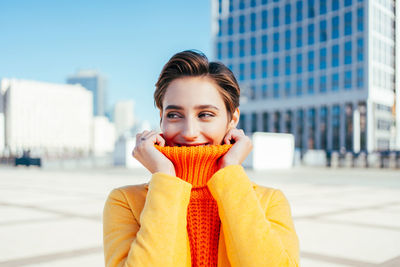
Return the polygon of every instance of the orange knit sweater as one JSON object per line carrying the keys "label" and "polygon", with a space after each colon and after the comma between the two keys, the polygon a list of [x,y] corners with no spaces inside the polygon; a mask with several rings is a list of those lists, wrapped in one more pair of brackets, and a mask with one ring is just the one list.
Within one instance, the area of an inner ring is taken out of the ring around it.
{"label": "orange knit sweater", "polygon": [[232,145],[193,146],[189,147],[163,147],[155,145],[155,147],[171,160],[175,166],[176,176],[187,182],[192,183],[192,189],[187,214],[187,227],[191,253],[192,266],[217,266],[218,246],[220,227],[221,222],[218,213],[218,207],[208,188],[206,183],[218,169],[217,164],[217,160],[225,154],[229,150]]}

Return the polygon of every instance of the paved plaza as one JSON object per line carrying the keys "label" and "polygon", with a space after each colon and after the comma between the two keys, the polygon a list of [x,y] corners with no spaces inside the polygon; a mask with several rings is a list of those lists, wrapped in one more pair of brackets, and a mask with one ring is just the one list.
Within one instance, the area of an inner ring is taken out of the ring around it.
{"label": "paved plaza", "polygon": [[[281,189],[289,200],[297,232],[300,240],[301,256],[300,266],[308,267],[373,266],[400,266],[400,170],[355,169],[295,168],[291,170],[260,172],[248,171],[249,177],[258,184]],[[22,167],[16,168],[0,167],[0,267],[13,266],[72,267],[95,267],[104,266],[102,243],[102,213],[105,200],[109,192],[114,188],[119,186],[148,182],[150,175],[144,170],[111,169],[83,170],[46,170]]]}

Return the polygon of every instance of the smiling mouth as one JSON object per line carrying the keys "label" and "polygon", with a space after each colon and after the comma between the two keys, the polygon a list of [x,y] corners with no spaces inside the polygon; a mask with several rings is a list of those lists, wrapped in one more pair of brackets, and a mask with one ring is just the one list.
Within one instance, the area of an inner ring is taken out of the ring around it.
{"label": "smiling mouth", "polygon": [[201,144],[175,144],[179,147],[186,146],[206,146],[211,144],[207,143],[203,143]]}

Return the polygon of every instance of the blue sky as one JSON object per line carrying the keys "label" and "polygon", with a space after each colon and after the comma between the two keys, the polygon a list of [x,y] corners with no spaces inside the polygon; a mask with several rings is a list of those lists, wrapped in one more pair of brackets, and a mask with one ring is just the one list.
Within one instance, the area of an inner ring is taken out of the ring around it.
{"label": "blue sky", "polygon": [[154,125],[158,125],[158,113],[154,107],[152,97],[156,80],[163,66],[174,53],[188,49],[197,49],[202,51],[213,60],[211,37],[211,13],[210,0],[204,1],[185,0],[157,1],[80,1],[70,0],[44,1],[46,0],[16,1],[0,1],[0,77],[29,79],[47,82],[64,83],[67,76],[81,69],[96,69],[108,78],[108,106],[111,107],[117,100],[134,99],[136,117],[150,121]]}

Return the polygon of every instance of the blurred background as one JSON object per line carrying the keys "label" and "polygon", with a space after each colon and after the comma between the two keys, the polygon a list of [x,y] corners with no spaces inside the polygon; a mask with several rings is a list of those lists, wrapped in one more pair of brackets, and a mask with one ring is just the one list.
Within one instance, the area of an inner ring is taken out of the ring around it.
{"label": "blurred background", "polygon": [[211,60],[223,62],[235,73],[241,87],[241,115],[239,125],[253,139],[254,149],[244,164],[252,180],[262,185],[280,188],[289,199],[301,243],[302,266],[400,266],[400,89],[400,29],[399,2],[391,0],[281,0],[135,1],[0,1],[0,266],[103,266],[101,215],[105,200],[112,187],[147,182],[151,175],[131,157],[136,133],[146,130],[159,130],[159,114],[153,103],[154,85],[163,66],[174,53],[189,49],[201,50]]}

